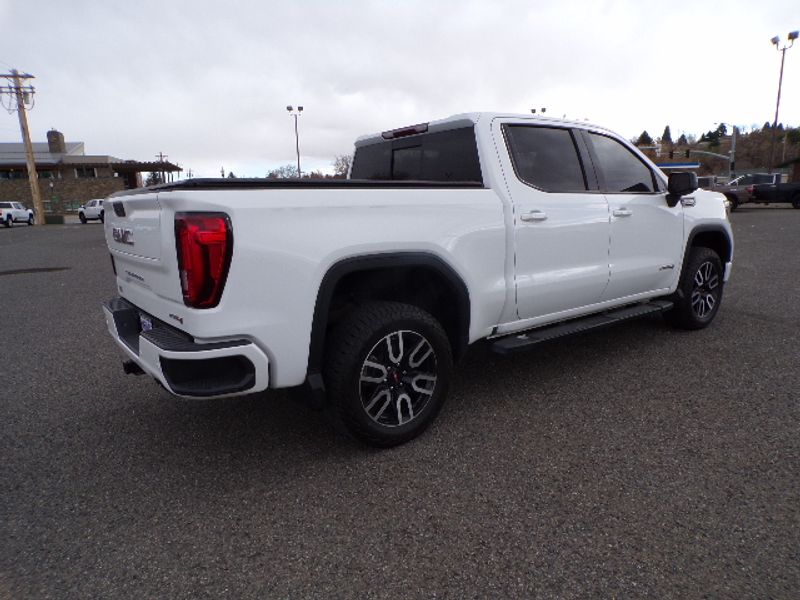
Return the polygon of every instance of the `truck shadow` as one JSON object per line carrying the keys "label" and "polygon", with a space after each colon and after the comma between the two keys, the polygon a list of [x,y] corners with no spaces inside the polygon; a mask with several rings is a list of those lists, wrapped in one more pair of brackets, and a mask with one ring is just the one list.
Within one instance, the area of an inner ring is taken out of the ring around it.
{"label": "truck shadow", "polygon": [[[325,411],[315,410],[289,392],[274,391],[238,398],[200,402],[176,400],[161,390],[158,403],[150,407],[148,418],[141,431],[146,446],[170,446],[170,453],[198,452],[211,456],[236,456],[239,468],[251,463],[261,469],[274,465],[299,464],[320,457],[357,458],[386,452],[366,447],[336,430]],[[599,331],[557,340],[510,356],[495,355],[487,342],[475,344],[456,368],[448,402],[433,427],[439,437],[456,435],[454,430],[468,422],[478,427],[502,403],[505,409],[517,410],[522,406],[544,401],[552,391],[569,394],[577,386],[592,385],[592,380],[606,375],[612,364],[629,364],[632,358],[646,355],[672,337],[660,318],[647,318]],[[430,431],[410,444],[427,443]],[[403,452],[406,446],[388,452]]]}

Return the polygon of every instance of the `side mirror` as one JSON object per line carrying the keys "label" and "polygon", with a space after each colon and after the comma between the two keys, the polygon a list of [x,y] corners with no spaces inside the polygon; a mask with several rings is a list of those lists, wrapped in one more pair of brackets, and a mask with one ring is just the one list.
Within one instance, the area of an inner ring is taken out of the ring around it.
{"label": "side mirror", "polygon": [[676,206],[682,196],[693,192],[698,188],[697,175],[693,172],[671,172],[668,178],[668,193],[666,197],[668,205],[672,207]]}

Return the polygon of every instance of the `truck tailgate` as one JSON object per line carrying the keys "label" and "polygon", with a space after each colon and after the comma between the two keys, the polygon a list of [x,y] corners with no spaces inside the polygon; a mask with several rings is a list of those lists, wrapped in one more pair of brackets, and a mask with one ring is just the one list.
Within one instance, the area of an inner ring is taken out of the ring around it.
{"label": "truck tailgate", "polygon": [[183,304],[175,247],[173,215],[163,210],[156,193],[147,193],[108,199],[105,220],[105,238],[114,261],[120,293],[145,310],[157,310],[153,306],[160,306],[163,313],[163,302],[151,304],[151,300],[160,298]]}

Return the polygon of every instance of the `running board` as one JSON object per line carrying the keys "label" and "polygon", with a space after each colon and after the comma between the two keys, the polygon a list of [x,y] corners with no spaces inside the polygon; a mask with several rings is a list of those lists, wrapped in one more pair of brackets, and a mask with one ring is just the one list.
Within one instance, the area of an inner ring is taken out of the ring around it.
{"label": "running board", "polygon": [[655,313],[667,311],[673,307],[673,303],[669,301],[658,300],[617,309],[529,331],[500,338],[491,345],[493,351],[500,354],[507,354],[526,349],[536,344],[554,339],[597,329],[624,321]]}

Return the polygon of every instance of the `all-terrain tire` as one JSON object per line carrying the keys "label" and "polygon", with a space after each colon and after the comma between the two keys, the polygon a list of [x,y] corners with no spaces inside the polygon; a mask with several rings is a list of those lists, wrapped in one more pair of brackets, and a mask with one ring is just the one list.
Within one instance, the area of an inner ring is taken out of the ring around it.
{"label": "all-terrain tire", "polygon": [[678,328],[693,330],[705,328],[713,321],[722,299],[723,287],[723,269],[721,260],[715,251],[706,247],[696,246],[691,248],[683,269],[677,290],[670,299],[674,302],[674,308],[663,314],[668,322]]}
{"label": "all-terrain tire", "polygon": [[336,326],[326,346],[324,373],[332,418],[355,438],[371,446],[390,447],[409,441],[424,431],[437,416],[445,400],[450,382],[453,365],[451,348],[446,334],[439,322],[426,312],[415,306],[396,302],[370,302],[354,310]]}

